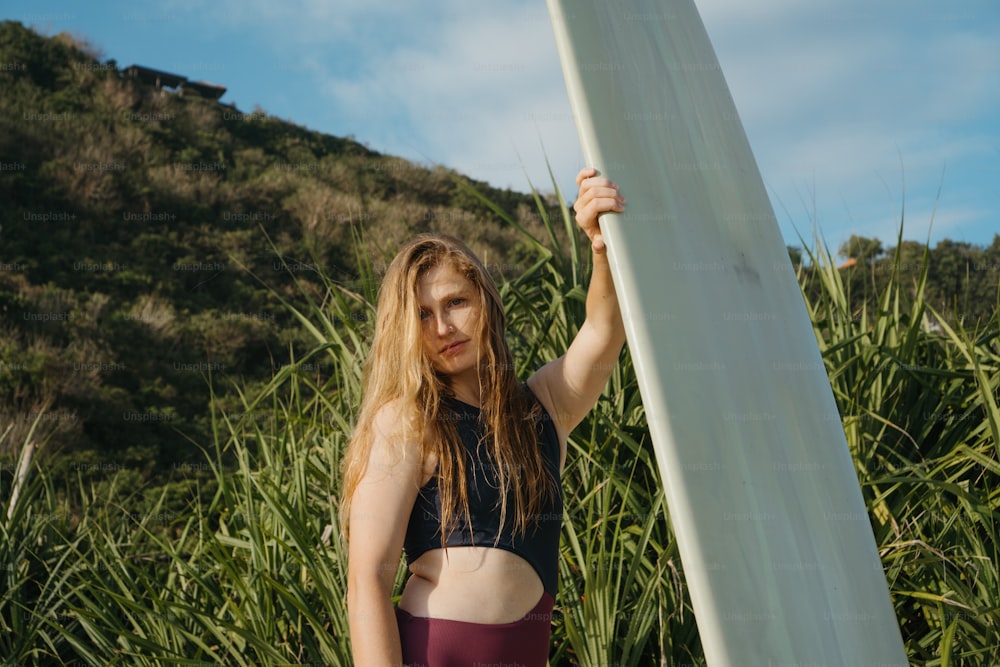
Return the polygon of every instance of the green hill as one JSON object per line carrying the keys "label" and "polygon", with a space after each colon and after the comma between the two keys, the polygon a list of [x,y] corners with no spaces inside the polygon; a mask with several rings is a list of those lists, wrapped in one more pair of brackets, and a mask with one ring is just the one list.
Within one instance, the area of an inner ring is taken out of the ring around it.
{"label": "green hill", "polygon": [[207,441],[210,374],[220,404],[225,405],[234,385],[250,386],[268,379],[306,339],[275,296],[299,300],[302,289],[322,299],[324,288],[316,269],[349,287],[363,290],[355,265],[354,231],[364,236],[366,252],[377,259],[417,232],[433,229],[461,236],[496,269],[517,270],[519,234],[506,227],[460,183],[480,191],[530,228],[540,230],[531,196],[494,189],[443,168],[430,168],[372,151],[354,140],[316,133],[256,110],[248,112],[195,95],[172,93],[127,77],[113,60],[100,61],[66,34],[46,38],[12,21],[0,25],[0,167],[0,411],[0,457],[9,457],[24,442],[35,416],[43,414],[32,438],[63,454],[54,463],[75,471],[132,470],[142,479],[167,473],[201,456],[196,445]]}
{"label": "green hill", "polygon": [[[393,248],[416,233],[431,229],[453,233],[467,241],[500,276],[513,277],[526,268],[523,240],[468,191],[478,190],[542,239],[545,235],[531,196],[488,187],[442,167],[431,168],[378,153],[353,140],[321,134],[255,110],[248,112],[197,95],[168,92],[127,76],[114,60],[101,60],[70,36],[44,37],[13,21],[0,23],[0,275],[0,461],[15,454],[40,414],[32,438],[60,456],[51,462],[75,473],[124,468],[143,480],[168,474],[201,457],[197,447],[209,440],[210,375],[217,406],[235,409],[234,386],[252,389],[312,344],[277,297],[299,302],[304,292],[322,300],[326,288],[318,271],[350,288],[371,293],[375,285],[362,282],[354,260],[359,250],[373,259],[377,271]],[[945,318],[971,326],[990,317],[997,304],[1000,234],[987,249],[944,240],[927,253],[929,272],[925,297]],[[855,261],[841,272],[855,313],[872,308],[893,271],[892,252],[875,239],[853,237],[840,252]],[[905,298],[912,298],[925,259],[921,244],[902,242],[899,284],[912,286]],[[802,282],[814,293],[819,287],[806,266]],[[329,370],[318,364],[309,370],[321,375]]]}

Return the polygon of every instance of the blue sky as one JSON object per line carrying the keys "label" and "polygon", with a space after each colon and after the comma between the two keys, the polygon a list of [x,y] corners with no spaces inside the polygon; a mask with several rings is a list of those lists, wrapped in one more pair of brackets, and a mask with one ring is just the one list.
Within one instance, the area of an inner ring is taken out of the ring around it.
{"label": "blue sky", "polygon": [[[545,163],[546,155],[564,192],[574,197],[573,177],[582,164],[544,0],[438,0],[428,3],[392,0],[169,0],[154,2],[53,0],[6,0],[0,14],[51,34],[67,30],[84,36],[122,66],[137,63],[227,86],[226,100],[249,112],[257,105],[269,113],[335,136],[352,136],[376,150],[427,164],[439,163],[498,186],[527,192],[529,180],[543,190],[553,190]],[[893,246],[905,202],[904,239],[925,241],[933,214],[932,244],[943,237],[986,246],[1000,228],[1000,4],[993,0],[808,0],[695,0],[714,44],[769,193],[786,243],[799,246],[796,227],[811,245],[815,226],[834,250],[853,233],[878,237]]]}

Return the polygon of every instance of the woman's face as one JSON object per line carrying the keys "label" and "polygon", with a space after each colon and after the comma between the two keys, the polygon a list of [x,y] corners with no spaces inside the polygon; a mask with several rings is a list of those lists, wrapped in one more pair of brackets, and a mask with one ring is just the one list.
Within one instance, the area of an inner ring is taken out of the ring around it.
{"label": "woman's face", "polygon": [[416,292],[420,312],[423,347],[432,365],[438,372],[451,376],[453,380],[472,381],[471,387],[478,387],[478,366],[480,359],[478,332],[481,311],[478,292],[471,281],[448,264],[440,264],[425,272],[417,281]]}

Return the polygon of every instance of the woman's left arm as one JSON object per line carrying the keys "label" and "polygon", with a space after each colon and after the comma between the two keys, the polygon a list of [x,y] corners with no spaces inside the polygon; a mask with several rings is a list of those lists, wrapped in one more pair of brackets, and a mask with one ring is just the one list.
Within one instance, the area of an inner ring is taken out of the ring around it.
{"label": "woman's left arm", "polygon": [[527,381],[532,390],[547,406],[562,441],[595,405],[616,363],[625,340],[625,332],[604,243],[597,218],[604,212],[621,212],[624,208],[624,199],[613,182],[597,174],[595,168],[581,170],[577,177],[580,193],[574,205],[577,222],[591,241],[592,259],[592,273],[586,301],[586,320],[564,355],[542,367]]}

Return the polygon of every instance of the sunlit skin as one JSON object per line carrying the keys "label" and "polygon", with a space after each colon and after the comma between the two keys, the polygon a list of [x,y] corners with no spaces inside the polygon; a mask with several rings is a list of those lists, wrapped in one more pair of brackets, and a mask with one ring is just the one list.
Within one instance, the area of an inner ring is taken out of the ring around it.
{"label": "sunlit skin", "polygon": [[[407,524],[419,489],[431,479],[437,466],[433,456],[420,461],[418,437],[406,430],[407,408],[392,402],[380,411],[373,425],[375,436],[365,477],[356,490],[352,504],[348,592],[352,640],[357,666],[401,664],[401,649],[391,597]],[[576,175],[580,191],[574,207],[578,226],[588,237],[592,251],[592,271],[587,293],[586,318],[566,352],[533,373],[526,382],[552,419],[560,444],[560,469],[565,462],[567,436],[593,407],[604,388],[626,339],[598,216],[623,210],[625,202],[616,184],[589,167]],[[424,553],[409,567],[411,574],[397,606],[415,616],[489,624],[515,622],[535,606],[544,591],[541,580],[528,561],[509,551],[482,546],[433,549]],[[483,314],[479,294],[469,280],[447,263],[422,274],[416,285],[424,352],[436,370],[450,377],[450,387],[459,400],[480,407],[478,328]]]}
{"label": "sunlit skin", "polygon": [[480,406],[478,368],[481,355],[477,332],[481,311],[478,294],[471,281],[448,264],[441,264],[426,271],[417,282],[416,294],[419,307],[424,351],[435,369],[450,377],[452,389],[459,400],[475,406]]}

